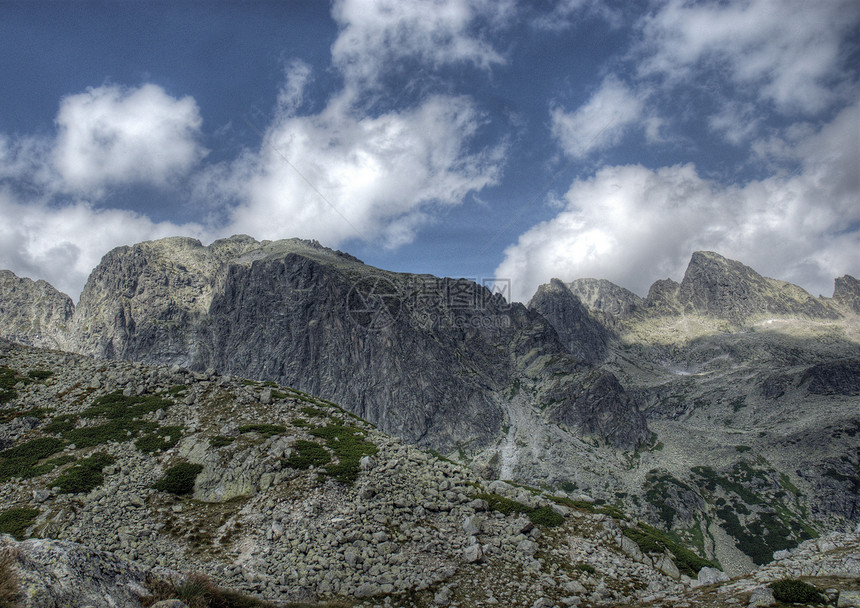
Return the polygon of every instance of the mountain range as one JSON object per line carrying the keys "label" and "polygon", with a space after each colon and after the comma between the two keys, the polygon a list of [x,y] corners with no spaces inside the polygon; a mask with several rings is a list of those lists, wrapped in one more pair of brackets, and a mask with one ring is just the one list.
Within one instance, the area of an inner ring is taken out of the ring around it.
{"label": "mountain range", "polygon": [[270,242],[237,235],[205,246],[193,239],[171,238],[114,249],[94,268],[77,304],[47,284],[0,271],[0,336],[22,344],[83,354],[100,359],[182,367],[200,374],[224,374],[287,386],[335,403],[407,443],[467,465],[480,479],[515,481],[568,497],[622,507],[737,574],[770,561],[772,554],[824,533],[851,528],[860,520],[857,399],[860,394],[860,281],[847,275],[836,280],[832,298],[813,297],[798,286],[762,276],[741,263],[710,252],[694,252],[682,281],[657,280],[644,298],[602,279],[554,280],[540,287],[527,305],[507,302],[496,286],[478,285],[468,280],[390,272],[365,265],[353,256],[298,239]]}

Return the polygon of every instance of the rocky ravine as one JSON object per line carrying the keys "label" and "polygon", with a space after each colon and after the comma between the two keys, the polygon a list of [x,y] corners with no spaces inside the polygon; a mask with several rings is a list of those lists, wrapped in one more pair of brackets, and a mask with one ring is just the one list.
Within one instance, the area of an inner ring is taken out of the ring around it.
{"label": "rocky ravine", "polygon": [[26,347],[3,341],[0,345],[0,442],[0,530],[20,537],[0,536],[0,550],[22,590],[22,606],[137,606],[171,581],[177,590],[187,572],[205,572],[219,585],[245,595],[240,605],[250,606],[253,598],[277,604],[338,601],[338,606],[615,606],[723,606],[747,601],[770,581],[790,575],[827,583],[833,602],[850,598],[860,572],[858,534],[833,535],[777,556],[781,559],[750,576],[728,581],[702,559],[616,509],[499,481],[487,483],[467,468],[401,443],[331,403],[283,386],[181,368],[95,360],[83,356]]}
{"label": "rocky ravine", "polygon": [[650,449],[641,450],[623,475],[630,488],[642,488],[645,501],[639,515],[696,543],[711,546],[727,571],[738,573],[770,560],[771,554],[825,530],[852,528],[860,519],[860,472],[857,407],[860,390],[860,321],[856,308],[860,285],[852,276],[837,279],[833,298],[815,298],[796,286],[762,276],[742,264],[709,252],[696,252],[681,283],[668,280],[657,281],[644,299],[606,281],[580,280],[567,285],[557,281],[542,287],[529,305],[556,326],[560,336],[585,326],[565,320],[581,301],[609,337],[601,366],[618,378],[638,399],[656,438]]}

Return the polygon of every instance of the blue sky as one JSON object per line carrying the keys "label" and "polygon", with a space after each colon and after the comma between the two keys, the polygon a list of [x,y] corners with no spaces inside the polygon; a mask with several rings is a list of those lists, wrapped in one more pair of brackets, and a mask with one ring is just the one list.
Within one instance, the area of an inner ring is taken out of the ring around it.
{"label": "blue sky", "polygon": [[582,0],[527,2],[479,0],[339,0],[298,2],[0,2],[0,208],[0,266],[23,276],[45,279],[76,299],[92,267],[112,247],[182,233],[206,242],[240,232],[261,239],[313,238],[387,269],[458,277],[511,279],[514,298],[525,302],[549,278],[605,277],[644,296],[651,282],[669,276],[679,281],[693,250],[712,249],[774,277],[798,283],[815,294],[831,295],[833,277],[860,273],[860,47],[860,5],[853,1],[764,0],[617,2]]}

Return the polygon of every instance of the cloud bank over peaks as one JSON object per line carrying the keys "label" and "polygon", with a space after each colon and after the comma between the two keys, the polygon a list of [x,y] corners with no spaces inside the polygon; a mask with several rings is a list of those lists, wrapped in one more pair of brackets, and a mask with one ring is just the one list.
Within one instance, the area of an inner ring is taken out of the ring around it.
{"label": "cloud bank over peaks", "polygon": [[58,130],[54,136],[0,136],[0,217],[8,219],[0,225],[0,259],[3,267],[25,276],[43,278],[76,299],[90,272],[104,254],[116,246],[176,234],[203,236],[203,227],[194,223],[179,225],[169,222],[155,222],[134,211],[101,208],[100,202],[109,188],[140,183],[163,187],[172,180],[188,174],[207,153],[198,141],[202,122],[197,104],[191,97],[173,98],[157,85],[149,84],[134,88],[107,85],[63,98],[55,121]]}
{"label": "cloud bank over peaks", "polygon": [[459,204],[467,195],[497,181],[505,153],[502,146],[471,153],[468,145],[485,120],[473,101],[466,97],[441,95],[428,98],[417,107],[370,117],[356,114],[339,99],[334,99],[322,113],[309,116],[284,115],[275,120],[265,135],[259,153],[244,157],[221,188],[237,192],[240,202],[233,211],[229,221],[230,231],[250,233],[262,238],[279,238],[283,235],[325,237],[326,243],[334,246],[351,239],[382,242],[385,247],[395,247],[411,241],[418,226],[431,220],[433,207]]}
{"label": "cloud bank over peaks", "polygon": [[725,185],[702,177],[691,163],[653,170],[639,165],[613,166],[600,169],[592,178],[575,180],[565,196],[566,207],[553,218],[532,227],[505,251],[505,257],[495,274],[512,280],[514,300],[527,301],[538,286],[556,276],[567,282],[582,277],[606,278],[643,295],[654,280],[669,277],[680,280],[692,250],[713,250],[747,264],[766,275],[794,282],[815,293],[831,294],[833,278],[857,267],[860,244],[860,208],[857,204],[858,180],[858,130],[860,106],[856,103],[842,111],[832,122],[798,143],[793,150],[802,167],[797,173],[737,184]]}

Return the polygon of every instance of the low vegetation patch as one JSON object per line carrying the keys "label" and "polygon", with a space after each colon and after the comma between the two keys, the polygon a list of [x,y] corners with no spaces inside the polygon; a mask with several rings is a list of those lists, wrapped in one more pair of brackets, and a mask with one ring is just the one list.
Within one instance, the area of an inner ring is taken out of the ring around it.
{"label": "low vegetation patch", "polygon": [[175,446],[182,436],[184,430],[184,426],[166,426],[160,427],[136,440],[135,445],[141,452],[148,453],[162,452]]}
{"label": "low vegetation patch", "polygon": [[295,469],[305,470],[312,467],[318,468],[331,462],[331,456],[328,450],[321,445],[315,442],[304,440],[297,440],[293,447],[295,451],[285,462],[286,465]]}
{"label": "low vegetation patch", "polygon": [[96,398],[91,405],[80,414],[86,418],[96,418],[101,417],[113,420],[127,419],[136,419],[148,413],[171,406],[172,402],[155,395],[143,396],[126,396],[119,392],[116,392]]}
{"label": "low vegetation patch", "polygon": [[826,598],[823,595],[815,586],[796,579],[784,579],[771,583],[775,599],[781,602],[793,604],[822,604],[826,602]]}
{"label": "low vegetation patch", "polygon": [[38,381],[48,379],[54,375],[52,371],[46,370],[32,370],[27,373],[27,375],[30,379]]}
{"label": "low vegetation patch", "polygon": [[579,561],[573,566],[576,570],[590,574],[596,574],[596,568],[592,565],[586,562]]}
{"label": "low vegetation patch", "polygon": [[0,452],[0,482],[17,477],[26,479],[36,477],[49,472],[59,465],[56,461],[40,462],[44,459],[62,450],[66,444],[62,439],[47,437],[32,440]]}
{"label": "low vegetation patch", "polygon": [[273,424],[250,424],[239,426],[239,432],[242,433],[257,432],[265,437],[269,437],[286,432],[286,427],[281,425]]}
{"label": "low vegetation patch", "polygon": [[27,529],[34,523],[39,514],[39,510],[34,508],[10,508],[0,513],[0,533],[10,534],[18,540],[23,540]]}
{"label": "low vegetation patch", "polygon": [[494,493],[481,493],[474,496],[487,502],[490,509],[507,515],[517,513],[526,515],[535,525],[539,525],[547,527],[553,527],[561,525],[564,521],[564,517],[556,512],[550,507],[546,506],[534,508],[515,500],[504,497]]}
{"label": "low vegetation patch", "polygon": [[51,485],[60,488],[60,493],[87,493],[104,483],[103,469],[115,462],[114,458],[102,451],[80,461],[77,464],[61,475]]}
{"label": "low vegetation patch", "polygon": [[235,438],[218,435],[210,438],[210,447],[217,448],[224,447],[231,444],[235,441]]}
{"label": "low vegetation patch", "polygon": [[324,439],[328,448],[334,453],[338,460],[336,464],[328,465],[325,470],[327,474],[344,483],[352,483],[357,479],[360,468],[360,459],[365,456],[371,456],[376,454],[378,450],[376,445],[364,439],[365,435],[363,431],[350,427],[334,424],[310,430],[311,435]]}
{"label": "low vegetation patch", "polygon": [[273,608],[272,604],[238,592],[221,588],[214,584],[207,576],[197,573],[188,573],[179,580],[164,579],[151,575],[146,582],[151,594],[141,599],[141,603],[146,607],[151,606],[157,602],[164,600],[176,599],[180,600],[189,608]]}
{"label": "low vegetation patch", "polygon": [[53,410],[46,408],[31,408],[23,410],[13,409],[8,409],[0,410],[0,423],[5,423],[15,419],[16,418],[30,417],[35,418],[42,418],[44,417]]}
{"label": "low vegetation patch", "polygon": [[75,429],[79,420],[79,416],[72,414],[65,414],[56,416],[42,429],[45,433],[52,434],[63,434]]}
{"label": "low vegetation patch", "polygon": [[155,395],[141,396],[127,396],[117,392],[96,398],[79,416],[88,419],[108,419],[105,423],[93,426],[77,427],[78,417],[69,415],[59,417],[47,425],[46,432],[58,433],[65,439],[79,448],[99,446],[112,442],[126,442],[142,433],[150,435],[142,438],[142,446],[137,446],[143,451],[157,451],[174,437],[173,429],[179,427],[164,427],[168,432],[159,431],[159,424],[141,419],[146,414],[171,406],[172,402]]}
{"label": "low vegetation patch", "polygon": [[695,579],[702,567],[714,567],[719,568],[719,563],[705,559],[680,544],[667,533],[639,521],[638,526],[624,529],[623,533],[636,542],[640,549],[645,553],[662,553],[667,550],[674,555],[676,565],[681,572]]}
{"label": "low vegetation patch", "polygon": [[203,469],[202,465],[184,462],[166,469],[164,476],[152,486],[157,490],[167,492],[176,495],[185,495],[193,493],[196,477]]}

